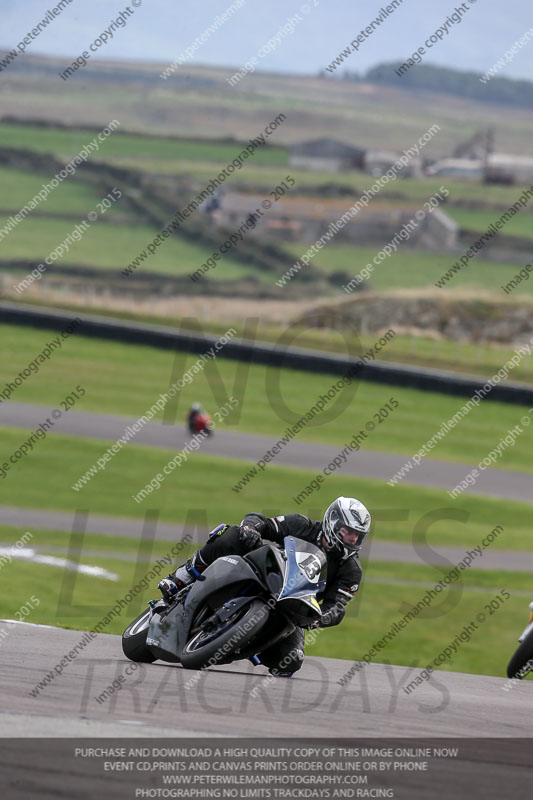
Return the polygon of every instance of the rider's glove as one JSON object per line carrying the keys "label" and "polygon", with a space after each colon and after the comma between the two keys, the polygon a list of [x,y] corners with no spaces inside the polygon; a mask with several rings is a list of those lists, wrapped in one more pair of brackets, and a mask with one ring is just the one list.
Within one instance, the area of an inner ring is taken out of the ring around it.
{"label": "rider's glove", "polygon": [[255,528],[246,525],[242,525],[239,530],[240,532],[239,538],[242,545],[249,551],[256,549],[262,545],[263,541],[259,532]]}
{"label": "rider's glove", "polygon": [[339,604],[332,607],[323,614],[318,622],[318,626],[322,628],[334,626],[340,623],[344,617],[345,613],[345,607]]}

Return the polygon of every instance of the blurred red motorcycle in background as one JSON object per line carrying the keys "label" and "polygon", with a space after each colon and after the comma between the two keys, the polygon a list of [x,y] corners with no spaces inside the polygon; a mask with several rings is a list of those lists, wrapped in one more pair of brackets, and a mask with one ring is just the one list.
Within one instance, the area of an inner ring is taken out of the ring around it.
{"label": "blurred red motorcycle in background", "polygon": [[189,432],[193,435],[198,434],[205,431],[208,436],[213,435],[212,419],[210,415],[205,411],[201,407],[199,403],[193,403],[187,417],[187,424]]}

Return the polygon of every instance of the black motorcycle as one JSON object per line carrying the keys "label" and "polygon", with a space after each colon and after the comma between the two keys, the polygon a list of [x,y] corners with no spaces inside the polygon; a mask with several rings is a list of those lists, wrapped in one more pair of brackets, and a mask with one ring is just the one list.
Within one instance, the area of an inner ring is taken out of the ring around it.
{"label": "black motorcycle", "polygon": [[533,602],[528,606],[531,609],[530,620],[527,626],[519,638],[520,645],[512,656],[507,668],[507,677],[521,680],[533,671]]}
{"label": "black motorcycle", "polygon": [[244,556],[223,556],[207,567],[198,580],[180,591],[169,603],[163,599],[149,602],[150,607],[128,626],[122,637],[123,652],[131,661],[151,663],[158,659],[173,663],[180,663],[184,668],[199,669],[247,658],[259,665],[261,652],[287,636],[298,626],[306,627],[317,621],[321,615],[317,595],[325,589],[326,557],[322,550],[311,543],[292,537],[285,537],[283,549],[269,542]]}

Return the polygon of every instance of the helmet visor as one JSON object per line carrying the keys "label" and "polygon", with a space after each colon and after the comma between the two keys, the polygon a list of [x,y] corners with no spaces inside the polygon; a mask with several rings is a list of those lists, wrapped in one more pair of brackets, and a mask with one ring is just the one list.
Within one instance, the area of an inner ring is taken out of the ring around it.
{"label": "helmet visor", "polygon": [[342,524],[336,528],[336,534],[343,543],[346,548],[353,549],[360,546],[365,536],[365,533]]}

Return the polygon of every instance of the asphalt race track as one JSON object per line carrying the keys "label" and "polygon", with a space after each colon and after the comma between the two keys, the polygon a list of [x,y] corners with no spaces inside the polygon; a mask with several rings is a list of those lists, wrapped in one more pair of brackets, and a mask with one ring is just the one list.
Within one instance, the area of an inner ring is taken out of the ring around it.
{"label": "asphalt race track", "polygon": [[[113,442],[122,436],[126,427],[133,424],[137,419],[69,410],[67,414],[58,419],[49,434],[59,433],[101,439]],[[207,454],[256,462],[278,441],[264,436],[217,430],[214,436],[202,444],[201,451]],[[532,502],[531,476],[518,472],[490,469],[482,472],[474,487],[469,487],[465,492],[517,501]],[[447,490],[451,490],[470,472],[474,465],[426,459],[410,471],[402,483]],[[338,471],[342,474],[381,480],[389,480],[407,461],[407,456],[363,450],[350,455]],[[320,471],[342,450],[341,446],[329,446],[295,439],[276,456],[276,464]],[[150,422],[132,440],[138,445],[146,445],[171,450],[175,453],[184,447],[189,438],[183,426],[176,427]],[[49,407],[10,402],[0,404],[0,426],[34,429],[51,414]],[[280,422],[280,436],[286,426]]]}
{"label": "asphalt race track", "polygon": [[[277,743],[314,736],[328,742],[400,738],[408,744],[465,739],[467,752],[458,761],[438,763],[425,780],[410,774],[397,776],[411,800],[439,800],[444,797],[501,800],[511,784],[526,797],[531,785],[529,747],[532,683],[526,680],[504,692],[506,676],[480,676],[439,670],[407,694],[405,690],[425,666],[414,654],[410,667],[375,662],[355,671],[352,661],[306,657],[303,668],[291,679],[269,677],[267,670],[245,661],[197,672],[161,662],[135,665],[124,657],[119,636],[99,634],[65,668],[55,666],[84,639],[84,632],[23,623],[7,627],[0,622],[0,628],[9,631],[0,646],[0,737],[4,740],[0,763],[0,796],[20,800],[40,796],[116,800],[136,796],[139,778],[134,774],[93,775],[84,762],[74,762],[69,751],[79,738],[94,743],[135,740],[146,737],[157,742],[228,740],[252,741],[260,735]],[[0,523],[55,530],[71,530],[85,524],[89,548],[91,532],[141,539],[144,522],[89,514],[84,520],[70,512],[45,511],[0,506]],[[115,441],[134,420],[72,411],[58,422],[53,432]],[[203,452],[255,462],[275,443],[266,437],[217,430],[202,448]],[[411,545],[372,541],[363,558],[416,563],[456,563],[464,557],[464,550],[444,547],[421,556]],[[360,451],[352,455],[341,471],[345,474],[386,480],[405,464],[405,456]],[[530,476],[491,469],[476,486],[476,493],[531,502]],[[447,489],[454,487],[469,470],[470,466],[427,460],[404,482]],[[321,470],[341,449],[295,440],[279,456],[279,464]],[[183,429],[150,422],[136,437],[135,444],[179,451],[189,439]],[[33,429],[50,414],[46,407],[6,403],[0,405],[0,425]],[[530,557],[518,552],[487,550],[472,568],[530,571]],[[184,526],[158,522],[155,537],[174,542],[184,536]],[[50,757],[45,740],[64,742],[64,757]],[[203,539],[206,532],[196,529],[194,539]],[[110,693],[113,683],[121,688]],[[354,657],[362,654],[354,646]]]}
{"label": "asphalt race track", "polygon": [[[348,661],[307,657],[301,670],[291,679],[276,678],[264,683],[268,671],[244,661],[203,671],[190,671],[160,662],[149,665],[134,665],[123,656],[119,636],[100,634],[34,698],[29,693],[84,636],[80,632],[22,623],[11,628],[1,647],[2,673],[0,736],[84,737],[115,736],[162,736],[166,737],[247,736],[287,737],[317,735],[321,737],[525,737],[531,734],[530,714],[524,711],[531,703],[533,685],[526,681],[506,692],[502,689],[506,679],[440,671],[407,695],[403,689],[420,670],[384,664],[368,664],[343,687],[337,682],[353,665]],[[121,673],[126,677],[121,689],[100,703],[96,699]],[[131,676],[123,672],[127,667],[136,669]]]}

